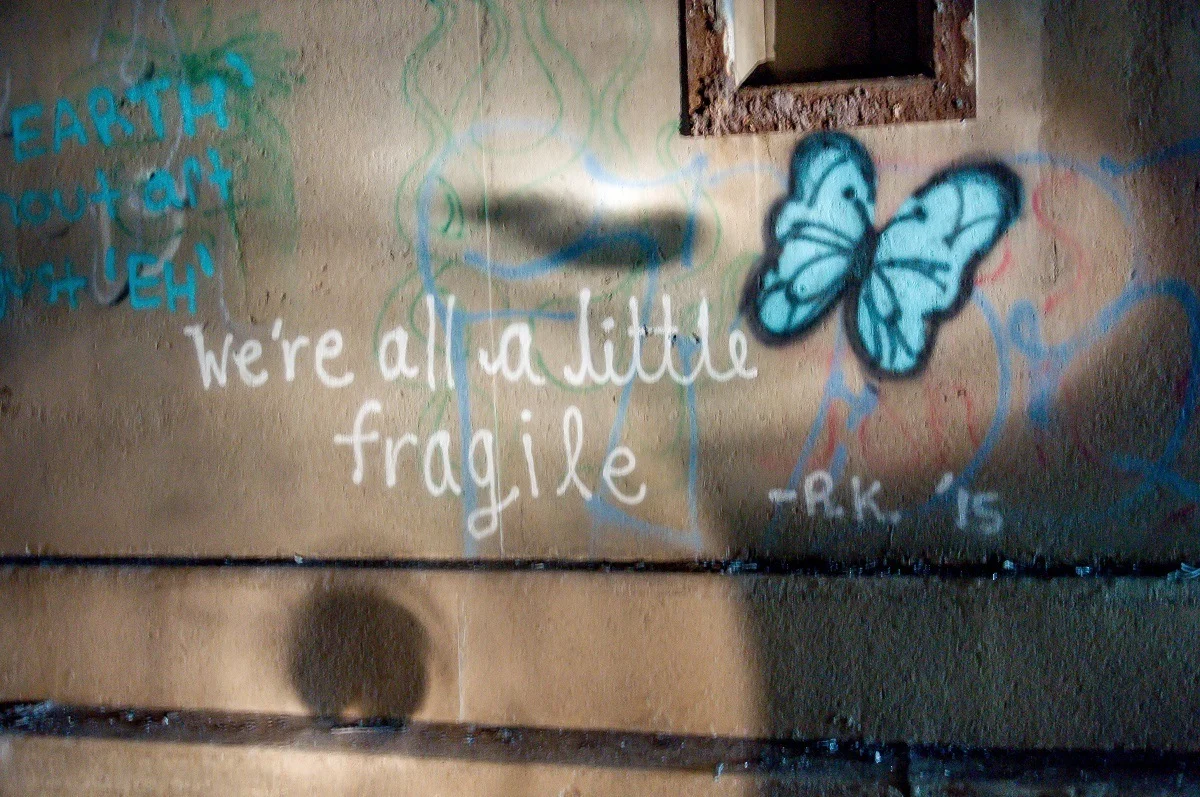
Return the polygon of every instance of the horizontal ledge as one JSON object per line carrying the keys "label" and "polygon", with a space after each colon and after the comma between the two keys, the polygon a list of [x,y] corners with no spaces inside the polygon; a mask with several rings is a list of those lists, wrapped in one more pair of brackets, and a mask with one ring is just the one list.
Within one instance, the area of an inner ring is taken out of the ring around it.
{"label": "horizontal ledge", "polygon": [[893,76],[862,78],[844,78],[740,85],[736,91],[740,93],[744,92],[748,95],[760,95],[783,92],[800,96],[811,94],[841,94],[850,93],[860,89],[867,91],[934,92],[941,83],[936,77],[927,75],[901,75]]}
{"label": "horizontal ledge", "polygon": [[345,720],[296,715],[69,706],[47,702],[0,703],[0,734],[61,738],[232,746],[281,746],[314,751],[347,751],[488,763],[533,764],[803,777],[836,781],[982,782],[1017,781],[1042,785],[1132,781],[1194,787],[1200,774],[1200,753],[1128,750],[1034,750],[986,749],[897,744],[875,744],[861,740],[768,740],[707,736],[442,723],[422,723],[383,719]]}
{"label": "horizontal ledge", "polygon": [[233,746],[280,746],[316,750],[338,750],[491,763],[531,764],[740,773],[801,773],[834,779],[886,778],[897,769],[894,754],[887,746],[859,742],[770,740],[618,731],[489,726],[463,723],[427,723],[384,718],[353,720],[282,714],[71,706],[46,701],[0,704],[0,734],[65,738]]}
{"label": "horizontal ledge", "polygon": [[1200,570],[1183,561],[1130,561],[1118,558],[1103,558],[1074,562],[1054,562],[1040,558],[1029,560],[992,557],[977,561],[935,561],[923,559],[884,558],[843,561],[820,558],[798,558],[659,560],[493,559],[358,558],[350,557],[247,557],[123,555],[119,556],[13,555],[0,557],[0,568],[260,568],[429,571],[456,572],[587,573],[737,575],[789,575],[835,578],[862,578],[895,577],[980,580],[1019,579],[1107,578],[1186,579],[1200,577]]}

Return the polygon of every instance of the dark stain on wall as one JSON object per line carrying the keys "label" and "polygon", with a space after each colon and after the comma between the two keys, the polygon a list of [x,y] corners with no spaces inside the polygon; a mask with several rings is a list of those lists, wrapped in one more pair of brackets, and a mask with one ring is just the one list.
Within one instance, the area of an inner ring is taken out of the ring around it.
{"label": "dark stain on wall", "polygon": [[371,589],[356,587],[332,588],[320,587],[312,592],[294,617],[289,654],[291,679],[306,705],[319,716],[410,718],[423,702],[428,690],[429,639],[423,624],[411,611]]}
{"label": "dark stain on wall", "polygon": [[[620,208],[601,208],[569,198],[530,195],[464,201],[464,215],[478,225],[491,224],[492,234],[516,241],[537,251],[549,253],[566,251],[574,265],[621,270],[671,264],[679,259],[692,240],[710,238],[714,233],[707,219],[678,211],[638,207]],[[579,241],[564,251],[564,242]]]}

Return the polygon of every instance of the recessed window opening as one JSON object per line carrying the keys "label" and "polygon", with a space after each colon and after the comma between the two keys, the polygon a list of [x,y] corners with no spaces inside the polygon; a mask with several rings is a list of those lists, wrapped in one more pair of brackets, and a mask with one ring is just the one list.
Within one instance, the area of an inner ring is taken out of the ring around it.
{"label": "recessed window opening", "polygon": [[766,61],[757,66],[743,85],[758,86],[896,77],[934,76],[932,0],[765,0],[764,17],[767,44]]}
{"label": "recessed window opening", "polygon": [[976,45],[975,0],[680,0],[682,41],[684,46],[682,131],[688,135],[715,135],[970,119],[976,116]]}

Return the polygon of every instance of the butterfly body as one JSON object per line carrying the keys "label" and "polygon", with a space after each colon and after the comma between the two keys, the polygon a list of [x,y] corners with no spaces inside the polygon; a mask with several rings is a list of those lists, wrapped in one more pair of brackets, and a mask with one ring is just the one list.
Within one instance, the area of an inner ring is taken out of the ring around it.
{"label": "butterfly body", "polygon": [[869,276],[871,267],[878,244],[879,239],[878,232],[871,226],[866,228],[859,243],[855,248],[851,257],[847,278],[848,284],[852,287],[860,284]]}
{"label": "butterfly body", "polygon": [[916,192],[881,230],[875,227],[875,171],[869,155],[859,142],[841,133],[818,133],[803,140],[794,152],[790,192],[773,211],[767,232],[768,252],[747,283],[745,312],[760,339],[775,344],[791,342],[813,328],[844,296],[847,312],[843,315],[852,345],[868,369],[882,377],[903,377],[917,372],[928,359],[939,325],[959,311],[972,291],[974,270],[1020,213],[1021,183],[1009,167],[993,162],[962,165],[938,173]]}

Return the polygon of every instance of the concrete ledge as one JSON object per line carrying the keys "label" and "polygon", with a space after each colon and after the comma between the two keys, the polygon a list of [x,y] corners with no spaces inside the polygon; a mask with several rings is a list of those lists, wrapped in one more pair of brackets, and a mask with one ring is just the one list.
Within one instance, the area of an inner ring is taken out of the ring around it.
{"label": "concrete ledge", "polygon": [[1020,581],[573,573],[353,572],[316,570],[8,569],[0,578],[0,701],[297,715],[388,716],[419,722],[740,738],[861,740],[872,744],[953,745],[976,749],[1149,749],[1180,753],[1200,751],[1200,665],[1193,648],[1200,631],[1200,594],[1193,582],[1143,579]]}

